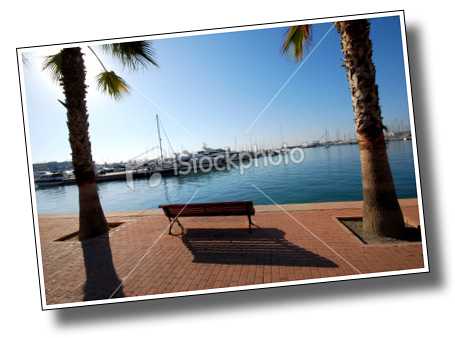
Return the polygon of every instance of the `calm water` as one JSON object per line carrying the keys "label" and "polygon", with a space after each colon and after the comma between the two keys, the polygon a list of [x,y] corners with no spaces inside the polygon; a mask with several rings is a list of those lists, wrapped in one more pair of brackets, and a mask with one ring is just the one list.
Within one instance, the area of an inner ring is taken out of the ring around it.
{"label": "calm water", "polygon": [[[241,174],[239,169],[232,169],[228,171],[215,171],[170,177],[163,177],[159,185],[152,188],[148,179],[134,179],[134,191],[123,181],[98,183],[99,194],[104,211],[137,210],[156,209],[159,204],[174,203],[187,203],[196,192],[193,203],[200,202],[251,200],[257,205],[274,204],[252,186],[255,185],[278,204],[341,201],[355,201],[362,200],[362,192],[360,158],[358,145],[344,145],[327,148],[309,148],[304,151],[305,157],[301,163],[284,162],[276,166],[269,164],[265,167],[263,158],[258,159],[258,167],[252,166]],[[417,198],[412,146],[411,141],[395,141],[389,143],[388,153],[398,198]],[[77,185],[42,188],[36,188],[36,199],[39,214],[54,213],[71,213],[79,211]]]}

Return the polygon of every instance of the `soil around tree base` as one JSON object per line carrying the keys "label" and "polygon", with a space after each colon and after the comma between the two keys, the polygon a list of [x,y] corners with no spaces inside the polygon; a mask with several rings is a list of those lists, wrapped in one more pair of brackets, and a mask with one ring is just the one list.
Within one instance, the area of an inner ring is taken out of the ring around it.
{"label": "soil around tree base", "polygon": [[420,227],[416,228],[406,223],[405,224],[405,230],[404,235],[400,238],[380,237],[365,233],[363,229],[363,222],[362,218],[338,218],[339,221],[345,226],[357,237],[365,244],[403,244],[408,243],[421,242],[421,232]]}

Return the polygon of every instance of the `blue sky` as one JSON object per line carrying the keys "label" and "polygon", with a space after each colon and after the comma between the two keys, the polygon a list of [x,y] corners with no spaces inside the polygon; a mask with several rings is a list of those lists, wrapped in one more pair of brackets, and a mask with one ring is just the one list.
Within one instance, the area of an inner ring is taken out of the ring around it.
{"label": "blue sky", "polygon": [[[173,149],[179,152],[183,150],[198,151],[204,142],[211,147],[247,148],[251,142],[268,148],[281,146],[281,129],[284,142],[291,145],[320,139],[326,127],[333,140],[338,128],[342,137],[355,134],[352,105],[346,71],[342,66],[339,34],[333,28],[318,47],[251,128],[245,132],[283,85],[300,65],[281,55],[280,49],[286,27],[226,33],[219,33],[153,40],[159,67],[131,74],[117,62],[101,52],[98,54],[108,68],[114,70],[141,92],[131,89],[131,95],[117,102],[96,90],[92,79],[101,70],[94,56],[84,47],[86,55],[88,92],[87,97],[93,157],[98,162],[126,161],[158,145],[155,115],[159,115]],[[58,49],[44,48],[26,55],[32,65],[24,70],[32,162],[71,160],[65,110],[56,99],[64,100],[61,88],[50,81],[47,73],[41,71],[42,55],[55,53]],[[373,59],[376,67],[382,113],[386,123],[396,119],[408,122],[409,116],[399,17],[372,18],[371,37],[373,44]],[[330,27],[331,23],[313,25],[314,46],[318,43]],[[162,135],[165,151],[170,152],[166,137]]]}

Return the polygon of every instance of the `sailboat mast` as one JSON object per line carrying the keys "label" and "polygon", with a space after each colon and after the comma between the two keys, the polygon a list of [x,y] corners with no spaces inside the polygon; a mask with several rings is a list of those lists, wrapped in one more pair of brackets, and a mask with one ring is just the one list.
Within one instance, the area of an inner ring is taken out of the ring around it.
{"label": "sailboat mast", "polygon": [[280,123],[280,128],[281,144],[281,148],[285,147],[284,146],[284,142],[282,129],[281,122]]}
{"label": "sailboat mast", "polygon": [[163,162],[162,144],[161,141],[162,141],[160,133],[159,121],[158,114],[156,115],[157,125],[159,140],[160,150],[160,154],[161,160]]}

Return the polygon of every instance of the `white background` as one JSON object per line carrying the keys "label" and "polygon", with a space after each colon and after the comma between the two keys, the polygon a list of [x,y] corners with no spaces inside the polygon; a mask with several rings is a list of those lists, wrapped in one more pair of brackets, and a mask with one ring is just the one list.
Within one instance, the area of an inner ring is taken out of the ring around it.
{"label": "white background", "polygon": [[[425,336],[447,329],[452,332],[453,310],[448,298],[454,298],[454,249],[455,245],[452,194],[453,188],[453,149],[450,144],[454,123],[454,109],[450,103],[454,96],[452,14],[446,2],[383,1],[379,2],[351,1],[283,1],[266,3],[262,1],[171,1],[166,4],[149,1],[66,1],[14,1],[2,10],[1,30],[3,38],[1,58],[1,174],[1,235],[0,239],[2,310],[2,331],[16,335],[20,333],[53,336],[89,336],[120,337],[144,334],[155,336],[166,335],[197,336],[202,335],[227,336],[262,335],[271,336],[295,334],[309,336],[367,336],[402,335]],[[429,258],[431,273],[230,293],[46,311],[41,310],[21,106],[15,48],[20,47],[222,27],[395,10],[405,10],[413,96]]]}

